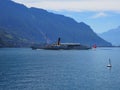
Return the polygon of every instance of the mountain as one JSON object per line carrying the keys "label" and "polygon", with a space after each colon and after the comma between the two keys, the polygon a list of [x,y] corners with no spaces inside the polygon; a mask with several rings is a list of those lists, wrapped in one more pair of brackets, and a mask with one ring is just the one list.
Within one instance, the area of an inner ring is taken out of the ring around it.
{"label": "mountain", "polygon": [[106,32],[100,34],[101,37],[110,42],[114,45],[120,45],[120,26],[114,29],[109,30]]}
{"label": "mountain", "polygon": [[[17,36],[17,34],[12,33],[8,31],[6,31],[7,29],[0,28],[0,47],[18,47],[29,46],[33,44],[30,42],[26,42],[28,41],[24,38],[20,38],[22,37]],[[10,30],[10,29],[9,28],[9,30]]]}
{"label": "mountain", "polygon": [[83,44],[87,45],[91,45],[96,44],[99,46],[111,46],[111,44],[101,38],[94,32],[93,31],[90,26],[87,25],[83,22],[78,23],[73,19],[65,16],[52,13],[42,9],[34,8],[28,8],[25,6],[21,4],[16,3],[10,0],[0,0],[0,41],[0,46],[4,45],[7,46],[19,46],[30,45],[36,43],[46,43],[46,41],[49,41],[49,43],[53,43],[58,39],[56,38],[60,37],[62,38],[62,42],[74,42]]}

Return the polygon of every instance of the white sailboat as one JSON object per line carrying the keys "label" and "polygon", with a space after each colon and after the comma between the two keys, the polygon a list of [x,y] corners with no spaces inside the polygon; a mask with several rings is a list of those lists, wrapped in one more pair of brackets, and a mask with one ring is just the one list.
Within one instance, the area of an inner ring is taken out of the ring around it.
{"label": "white sailboat", "polygon": [[109,65],[108,63],[107,67],[112,67],[110,58],[109,61]]}

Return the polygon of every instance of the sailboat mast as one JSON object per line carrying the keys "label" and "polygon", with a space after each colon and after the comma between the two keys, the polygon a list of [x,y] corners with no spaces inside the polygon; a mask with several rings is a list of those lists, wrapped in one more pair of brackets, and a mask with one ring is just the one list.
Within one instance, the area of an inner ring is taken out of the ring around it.
{"label": "sailboat mast", "polygon": [[109,63],[111,66],[111,60],[109,58]]}

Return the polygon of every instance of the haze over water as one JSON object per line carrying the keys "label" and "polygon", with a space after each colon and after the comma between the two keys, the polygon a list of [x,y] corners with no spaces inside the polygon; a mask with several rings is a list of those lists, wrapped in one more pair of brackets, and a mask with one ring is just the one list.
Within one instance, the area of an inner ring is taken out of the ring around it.
{"label": "haze over water", "polygon": [[[0,50],[0,90],[119,90],[120,88],[119,83],[120,85],[120,67],[119,69],[120,63],[120,57],[119,52],[120,54],[120,48],[98,48],[95,50],[57,50],[59,51],[53,50],[32,50],[28,48],[3,48],[1,49]],[[109,58],[111,59],[112,67],[111,69],[106,67],[108,63]]]}

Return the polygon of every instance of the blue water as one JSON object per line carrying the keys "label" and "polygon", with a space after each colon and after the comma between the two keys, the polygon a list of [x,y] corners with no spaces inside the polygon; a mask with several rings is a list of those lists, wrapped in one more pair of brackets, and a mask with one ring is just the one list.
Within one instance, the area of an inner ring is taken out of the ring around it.
{"label": "blue water", "polygon": [[[95,50],[57,50],[59,51],[53,50],[32,50],[29,48],[4,48],[0,49],[0,90],[120,90],[120,48],[98,48]],[[108,60],[110,57],[112,64],[112,68],[107,68]]]}

